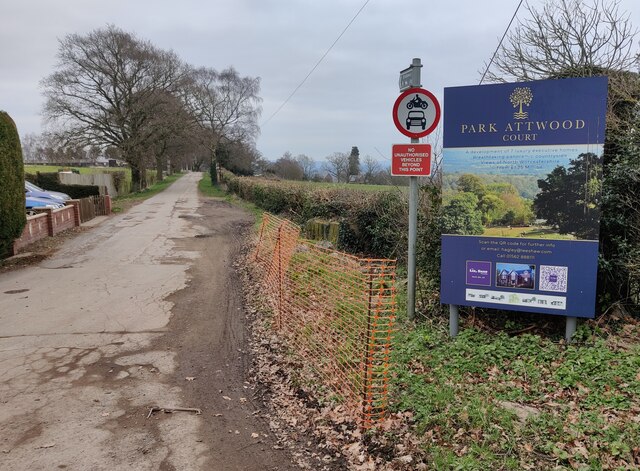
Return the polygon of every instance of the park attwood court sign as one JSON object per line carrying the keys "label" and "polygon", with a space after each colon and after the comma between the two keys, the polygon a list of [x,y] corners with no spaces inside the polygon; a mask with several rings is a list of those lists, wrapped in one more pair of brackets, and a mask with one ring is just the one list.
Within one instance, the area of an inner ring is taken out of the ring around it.
{"label": "park attwood court sign", "polygon": [[443,162],[445,186],[453,189],[444,194],[443,211],[446,230],[442,237],[442,273],[441,298],[443,303],[564,315],[572,317],[594,317],[595,301],[607,84],[606,76],[479,86],[445,88],[444,139]]}
{"label": "park attwood court sign", "polygon": [[[560,102],[556,103],[549,102],[548,85],[580,80],[607,82],[605,77],[595,78],[554,80],[516,84],[507,84],[448,88],[445,93],[449,101],[446,106],[450,114],[452,106],[468,107],[467,111],[460,109],[456,115],[445,117],[445,134],[448,146],[455,147],[503,146],[513,142],[522,145],[536,144],[545,145],[582,143],[592,141],[596,136],[603,141],[604,137],[604,116],[599,117],[595,122],[587,122],[586,116],[595,112],[593,100],[597,98],[601,106],[606,106],[606,95],[602,97],[586,96],[581,101],[576,100],[576,93],[571,90],[566,90],[567,95],[558,96]],[[485,95],[489,102],[477,102],[480,97]],[[548,115],[554,109],[553,116]]]}

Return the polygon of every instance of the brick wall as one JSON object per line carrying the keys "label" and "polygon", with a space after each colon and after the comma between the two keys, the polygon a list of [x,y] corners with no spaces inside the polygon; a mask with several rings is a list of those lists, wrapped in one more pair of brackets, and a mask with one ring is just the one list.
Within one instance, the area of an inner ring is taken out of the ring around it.
{"label": "brick wall", "polygon": [[66,230],[80,225],[80,219],[76,220],[76,215],[74,210],[75,206],[71,205],[63,208],[53,210],[49,212],[51,219],[50,229],[51,227],[50,235],[56,235],[56,234]]}
{"label": "brick wall", "polygon": [[[21,249],[45,237],[52,236],[69,229],[81,225],[81,204],[80,200],[69,200],[64,208],[56,209],[45,209],[39,210],[39,214],[27,217],[27,223],[20,238],[14,241],[13,248],[13,255],[17,254]],[[111,214],[111,199],[108,195],[103,197],[97,197],[100,201],[100,213],[106,215]]]}
{"label": "brick wall", "polygon": [[59,209],[44,209],[37,215],[27,217],[27,222],[20,238],[15,240],[13,246],[13,255],[17,254],[21,249],[43,238],[57,234],[61,232],[80,225],[80,214],[77,200],[69,200],[69,205]]}
{"label": "brick wall", "polygon": [[48,216],[44,213],[27,217],[27,223],[20,238],[14,241],[13,252],[15,255],[20,249],[41,239],[49,236],[48,221]]}

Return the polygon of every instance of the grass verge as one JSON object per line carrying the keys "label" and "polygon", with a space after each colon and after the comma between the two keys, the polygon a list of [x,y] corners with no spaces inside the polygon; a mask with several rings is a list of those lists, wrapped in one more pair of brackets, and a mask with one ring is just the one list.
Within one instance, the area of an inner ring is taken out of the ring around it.
{"label": "grass verge", "polygon": [[[448,339],[447,325],[432,323],[402,327],[397,334],[394,355],[392,409],[411,418],[411,441],[419,444],[416,452],[429,469],[477,470],[484,469],[585,469],[640,469],[640,323],[633,319],[624,319],[614,333],[604,331],[592,322],[582,325],[577,334],[575,344],[568,345],[532,334],[510,336],[504,333],[490,334],[472,327],[464,328],[455,340]],[[406,441],[406,437],[396,436],[396,442]]]}
{"label": "grass verge", "polygon": [[121,212],[125,209],[137,203],[145,200],[161,192],[167,188],[185,174],[181,173],[175,173],[166,177],[161,181],[156,183],[141,191],[115,198],[112,208],[112,211],[116,213]]}
{"label": "grass verge", "polygon": [[262,216],[264,211],[253,204],[236,196],[226,192],[220,184],[216,185],[212,184],[209,173],[203,173],[202,179],[199,181],[198,186],[199,191],[205,196],[212,197],[223,198],[228,202],[241,207],[252,214],[255,220],[255,225],[258,227],[262,220]]}
{"label": "grass verge", "polygon": [[217,197],[226,198],[227,194],[219,185],[215,185],[211,182],[210,173],[203,173],[202,179],[199,181],[198,186],[199,191],[204,195],[210,197]]}

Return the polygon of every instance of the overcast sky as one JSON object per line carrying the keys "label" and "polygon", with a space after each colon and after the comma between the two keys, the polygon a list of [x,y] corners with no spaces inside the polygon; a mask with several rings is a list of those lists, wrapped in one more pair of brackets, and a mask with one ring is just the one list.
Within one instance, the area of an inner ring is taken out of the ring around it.
{"label": "overcast sky", "polygon": [[[41,110],[43,102],[39,81],[54,70],[59,40],[72,33],[83,34],[111,23],[165,49],[171,49],[191,65],[212,67],[220,70],[232,65],[243,75],[260,77],[263,102],[262,123],[270,117],[308,73],[362,6],[366,0],[213,0],[206,1],[125,0],[22,0],[4,3],[0,20],[0,107],[13,117],[21,135],[41,132]],[[485,61],[489,60],[517,5],[519,0],[370,0],[358,17],[305,84],[278,114],[262,127],[256,146],[267,159],[275,160],[288,150],[294,155],[306,154],[318,161],[335,152],[348,152],[357,145],[361,156],[370,155],[377,159],[387,158],[392,144],[409,141],[394,128],[391,111],[398,92],[398,74],[415,56],[423,59],[422,84],[442,101],[443,87],[478,84]],[[621,0],[621,8],[630,13],[633,24],[640,28],[640,0]],[[527,15],[523,6],[518,17]]]}

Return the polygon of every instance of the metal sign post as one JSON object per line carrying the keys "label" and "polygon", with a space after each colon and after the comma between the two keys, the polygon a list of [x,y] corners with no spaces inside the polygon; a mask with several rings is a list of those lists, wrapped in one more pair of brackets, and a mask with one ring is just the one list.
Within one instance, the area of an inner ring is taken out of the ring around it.
{"label": "metal sign post", "polygon": [[[412,322],[415,318],[416,282],[416,256],[417,234],[417,216],[418,194],[418,176],[410,176],[409,199],[409,212],[408,247],[408,277],[407,300],[407,309],[408,319]],[[420,139],[412,138],[411,143],[418,143]]]}
{"label": "metal sign post", "polygon": [[568,342],[570,342],[577,329],[577,317],[567,316],[566,317],[565,340]]}
{"label": "metal sign post", "polygon": [[[420,58],[414,58],[410,67],[400,72],[399,86],[401,93],[394,105],[393,112],[394,123],[399,131],[410,138],[412,144],[419,144],[419,138],[427,135],[435,129],[440,119],[440,106],[435,96],[430,92],[421,88],[420,80],[421,62]],[[416,254],[417,232],[418,182],[418,176],[410,174],[411,168],[407,165],[405,175],[410,177],[409,198],[408,266],[407,307],[408,319],[412,321],[415,317],[416,283]],[[417,160],[411,163],[418,164]],[[418,169],[419,165],[413,168]]]}
{"label": "metal sign post", "polygon": [[454,338],[458,335],[459,331],[459,309],[457,305],[449,305],[449,329],[450,337]]}

